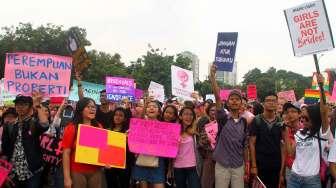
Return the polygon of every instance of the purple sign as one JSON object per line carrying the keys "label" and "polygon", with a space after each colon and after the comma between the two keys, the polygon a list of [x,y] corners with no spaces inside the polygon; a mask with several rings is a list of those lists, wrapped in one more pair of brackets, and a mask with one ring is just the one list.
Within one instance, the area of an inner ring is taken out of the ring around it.
{"label": "purple sign", "polygon": [[120,101],[124,98],[127,98],[132,101],[135,101],[135,90],[134,85],[135,87],[134,80],[134,79],[123,78],[117,77],[106,77],[106,88],[107,98],[110,100],[115,102]]}

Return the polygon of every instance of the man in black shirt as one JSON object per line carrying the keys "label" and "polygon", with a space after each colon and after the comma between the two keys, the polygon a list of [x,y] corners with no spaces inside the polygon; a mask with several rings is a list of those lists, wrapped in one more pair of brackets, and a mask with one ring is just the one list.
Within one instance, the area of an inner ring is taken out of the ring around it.
{"label": "man in black shirt", "polygon": [[106,90],[102,90],[100,93],[100,99],[101,105],[97,105],[96,118],[96,119],[105,129],[109,128],[112,120],[113,111],[111,111],[109,106],[109,102],[107,99]]}

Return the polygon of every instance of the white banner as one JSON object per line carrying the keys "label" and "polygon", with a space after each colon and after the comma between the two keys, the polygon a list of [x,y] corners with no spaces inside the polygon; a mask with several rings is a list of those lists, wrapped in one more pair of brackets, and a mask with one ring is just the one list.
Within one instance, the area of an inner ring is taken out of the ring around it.
{"label": "white banner", "polygon": [[194,91],[193,76],[193,72],[179,67],[173,65],[172,67],[171,65],[171,70],[172,90],[172,94],[176,96],[181,97],[187,100],[192,100],[191,96],[193,91]]}
{"label": "white banner", "polygon": [[328,21],[325,7],[322,1],[318,0],[302,4],[298,6],[288,9],[284,11],[286,18],[292,42],[293,51],[295,56],[301,56],[320,52],[330,50],[334,48],[334,44],[330,27],[329,21]]}
{"label": "white banner", "polygon": [[151,81],[148,89],[149,96],[153,96],[155,100],[157,100],[163,103],[164,101],[164,95],[165,97],[164,90],[164,86],[155,82]]}

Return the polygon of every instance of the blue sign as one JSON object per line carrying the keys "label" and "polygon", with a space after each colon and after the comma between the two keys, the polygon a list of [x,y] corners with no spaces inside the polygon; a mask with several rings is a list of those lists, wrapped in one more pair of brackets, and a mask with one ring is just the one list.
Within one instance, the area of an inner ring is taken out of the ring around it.
{"label": "blue sign", "polygon": [[[88,97],[93,99],[97,104],[100,104],[100,91],[104,90],[105,88],[105,86],[104,85],[87,82],[81,81],[82,85],[84,97]],[[76,80],[73,80],[73,86],[71,91],[70,92],[69,100],[77,101],[79,100],[78,93],[78,89],[77,85],[78,85]]]}
{"label": "blue sign", "polygon": [[215,59],[215,65],[217,66],[217,70],[221,71],[225,71],[232,72],[234,61],[235,63],[235,55],[237,43],[238,32],[221,32],[219,33],[218,33],[216,50]]}

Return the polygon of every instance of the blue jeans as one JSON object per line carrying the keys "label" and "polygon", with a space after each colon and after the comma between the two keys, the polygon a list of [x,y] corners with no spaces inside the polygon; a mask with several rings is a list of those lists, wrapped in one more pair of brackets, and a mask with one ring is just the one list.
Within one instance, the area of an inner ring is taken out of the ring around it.
{"label": "blue jeans", "polygon": [[199,177],[197,173],[196,167],[192,167],[188,168],[174,168],[174,177],[176,185],[176,188],[200,188],[200,181]]}
{"label": "blue jeans", "polygon": [[287,181],[287,188],[321,188],[321,182],[319,174],[318,174],[314,176],[309,176],[305,177],[295,174],[297,173],[291,172],[290,173],[289,178]]}

